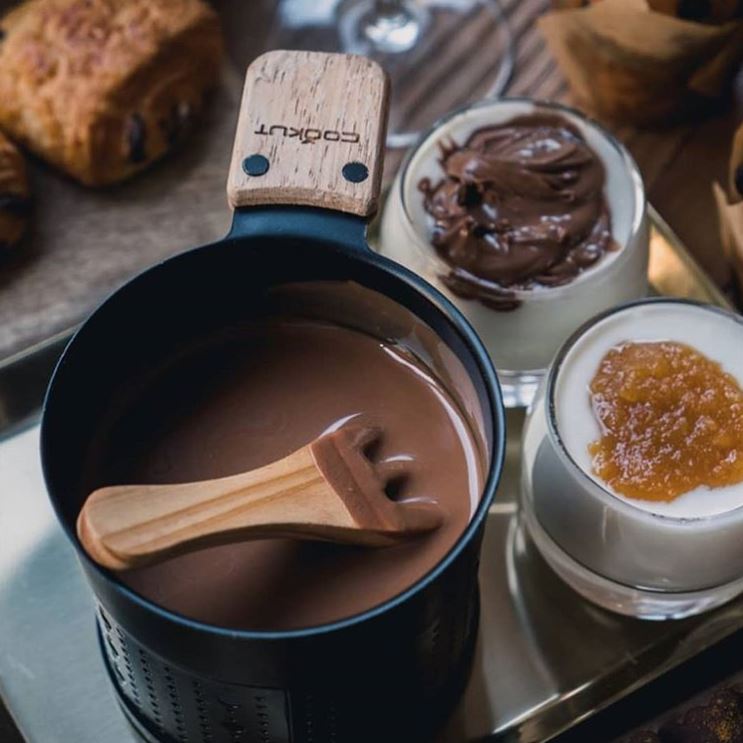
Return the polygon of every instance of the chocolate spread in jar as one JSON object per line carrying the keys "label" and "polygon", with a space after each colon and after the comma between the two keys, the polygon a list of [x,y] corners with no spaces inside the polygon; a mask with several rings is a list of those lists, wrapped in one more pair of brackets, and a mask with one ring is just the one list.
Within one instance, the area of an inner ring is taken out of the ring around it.
{"label": "chocolate spread in jar", "polygon": [[441,146],[441,165],[446,176],[435,185],[425,178],[418,185],[425,196],[424,207],[434,220],[432,246],[452,270],[440,278],[452,292],[469,299],[477,299],[496,310],[509,310],[519,306],[513,290],[565,285],[613,248],[610,216],[604,193],[605,174],[603,164],[574,126],[558,115],[534,114],[515,118],[501,125],[477,129],[461,147],[453,141]]}
{"label": "chocolate spread in jar", "polygon": [[482,459],[469,422],[437,376],[406,348],[354,330],[314,320],[275,318],[244,326],[191,350],[158,371],[124,402],[102,439],[105,443],[92,459],[88,489],[114,483],[174,483],[231,475],[278,460],[355,415],[384,431],[378,446],[367,453],[373,461],[403,460],[406,473],[388,494],[397,499],[431,498],[442,508],[444,519],[439,529],[392,547],[370,548],[276,539],[217,546],[121,574],[123,582],[157,604],[195,619],[227,627],[278,630],[314,626],[367,610],[402,592],[433,568],[456,543],[477,506],[483,484]]}

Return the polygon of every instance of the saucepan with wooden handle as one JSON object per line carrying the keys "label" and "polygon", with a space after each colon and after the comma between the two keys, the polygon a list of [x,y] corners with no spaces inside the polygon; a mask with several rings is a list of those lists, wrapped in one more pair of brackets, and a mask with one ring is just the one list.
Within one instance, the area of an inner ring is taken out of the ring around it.
{"label": "saucepan with wooden handle", "polygon": [[[367,248],[366,225],[378,206],[388,87],[382,70],[364,57],[273,51],[257,59],[248,69],[228,183],[228,197],[234,212],[232,229],[223,241],[184,252],[142,273],[107,299],[83,325],[65,350],[49,386],[42,425],[42,463],[50,498],[94,592],[98,609],[98,634],[119,703],[141,736],[150,741],[274,742],[417,740],[428,735],[452,708],[465,683],[473,657],[478,617],[477,567],[484,524],[502,468],[505,437],[503,408],[494,370],[479,339],[452,305],[420,278]],[[115,572],[90,559],[76,535],[76,523],[89,490],[86,463],[99,441],[103,418],[146,373],[191,342],[266,313],[283,286],[319,287],[324,316],[388,338],[394,312],[372,310],[370,305],[330,300],[321,287],[351,285],[372,293],[425,327],[461,370],[458,386],[480,427],[485,471],[484,491],[469,524],[449,553],[427,574],[403,593],[368,611],[329,624],[288,631],[250,631],[204,624],[166,610],[127,587]]]}

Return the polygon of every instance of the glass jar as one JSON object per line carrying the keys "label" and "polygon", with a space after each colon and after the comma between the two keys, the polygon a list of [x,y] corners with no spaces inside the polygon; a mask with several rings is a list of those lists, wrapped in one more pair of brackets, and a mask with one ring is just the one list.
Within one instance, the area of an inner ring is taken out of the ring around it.
{"label": "glass jar", "polygon": [[645,619],[669,619],[693,615],[726,602],[743,591],[743,484],[688,492],[669,502],[631,499],[617,494],[594,473],[587,445],[602,434],[591,407],[588,386],[607,350],[628,341],[670,340],[685,343],[721,365],[724,370],[743,383],[743,318],[727,311],[683,300],[648,299],[610,310],[587,322],[561,347],[539,389],[524,425],[521,488],[521,521],[539,551],[558,575],[584,597],[610,610]]}
{"label": "glass jar", "polygon": [[[614,305],[647,295],[648,228],[643,183],[636,165],[626,149],[605,130],[578,112],[564,106],[525,99],[502,99],[482,102],[452,113],[426,134],[409,156],[398,174],[386,203],[381,226],[381,252],[421,275],[443,292],[466,316],[482,339],[496,366],[507,406],[528,404],[551,359],[564,340],[587,318]],[[417,186],[426,177],[434,184],[444,176],[439,163],[439,145],[453,138],[460,145],[479,128],[505,123],[516,117],[536,113],[560,116],[575,126],[604,164],[606,174],[605,193],[611,216],[613,239],[620,249],[608,252],[593,266],[578,275],[569,283],[556,287],[537,287],[512,291],[518,306],[508,311],[493,310],[476,299],[466,299],[450,291],[442,280],[452,268],[439,257],[430,242],[434,222],[424,207],[424,197]]]}

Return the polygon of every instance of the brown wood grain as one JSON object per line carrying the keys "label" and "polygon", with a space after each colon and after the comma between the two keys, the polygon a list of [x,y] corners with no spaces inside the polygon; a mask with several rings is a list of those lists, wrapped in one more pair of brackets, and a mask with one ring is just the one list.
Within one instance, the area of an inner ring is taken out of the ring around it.
{"label": "brown wood grain", "polygon": [[111,570],[126,570],[160,562],[175,555],[217,545],[249,540],[284,538],[319,540],[355,545],[389,546],[418,533],[434,530],[442,524],[442,513],[435,502],[395,502],[385,494],[385,485],[400,472],[397,463],[371,463],[363,449],[381,434],[373,427],[348,422],[333,432],[325,434],[285,457],[255,469],[230,476],[190,483],[107,486],[96,490],[87,497],[77,521],[77,533],[88,554],[99,564]]}
{"label": "brown wood grain", "polygon": [[119,571],[157,563],[192,550],[236,541],[293,536],[325,537],[332,540],[334,533],[363,532],[342,499],[328,483],[314,461],[310,447],[305,446],[287,457],[249,472],[200,482],[165,485],[122,485],[105,487],[92,492],[85,502],[77,521],[77,533],[88,554],[99,564],[109,569]]}
{"label": "brown wood grain", "polygon": [[[387,115],[389,82],[382,68],[364,57],[299,51],[274,50],[263,54],[250,65],[247,72],[227,185],[228,200],[233,208],[258,205],[287,204],[333,209],[366,217],[377,212]],[[252,176],[247,174],[242,166],[247,157],[263,157],[268,171]],[[344,178],[343,168],[350,164],[366,167],[367,175],[359,180]]]}
{"label": "brown wood grain", "polygon": [[[279,8],[275,0],[214,0],[223,19],[230,61],[204,121],[180,150],[144,174],[123,185],[97,191],[81,188],[34,159],[30,164],[35,206],[30,233],[20,246],[0,257],[0,359],[81,320],[103,297],[144,267],[186,248],[218,239],[226,232],[231,218],[224,191],[245,66],[271,45]],[[743,114],[743,82],[737,86],[735,99],[723,111],[700,111],[700,121],[663,130],[643,131],[609,125],[635,156],[645,179],[650,199],[698,260],[722,286],[732,277],[722,252],[711,191],[714,180],[724,181],[731,133]],[[570,92],[555,66],[535,24],[536,17],[548,9],[548,0],[503,0],[517,44],[516,71],[507,93],[571,102]],[[450,44],[442,39],[420,58],[430,69],[425,89],[451,91],[452,104],[484,94],[492,76],[492,61],[487,54],[487,41],[474,23],[463,28],[463,37]],[[384,183],[389,183],[403,155],[394,151],[385,157]],[[482,64],[462,66],[462,52],[482,58]],[[411,105],[414,109],[421,90],[410,85]]]}

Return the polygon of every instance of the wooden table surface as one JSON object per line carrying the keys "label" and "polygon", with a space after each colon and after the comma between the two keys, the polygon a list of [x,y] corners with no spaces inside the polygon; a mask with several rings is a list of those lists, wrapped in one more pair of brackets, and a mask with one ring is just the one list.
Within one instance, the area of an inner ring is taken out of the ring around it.
{"label": "wooden table surface", "polygon": [[[242,75],[247,64],[262,51],[273,46],[279,6],[274,0],[213,0],[223,17],[230,59],[225,78],[202,127],[184,148],[136,179],[115,188],[92,191],[79,187],[35,160],[31,166],[36,205],[32,229],[21,247],[0,258],[0,359],[79,322],[107,293],[147,266],[182,249],[218,239],[226,232],[230,216],[225,203],[224,187]],[[724,180],[732,133],[743,116],[743,74],[735,97],[724,110],[695,123],[659,131],[637,131],[625,126],[614,130],[636,157],[644,176],[649,198],[720,287],[730,288],[731,274],[721,250],[711,187],[714,180]],[[571,102],[570,91],[554,63],[535,24],[535,17],[548,10],[548,0],[502,0],[516,43],[515,73],[506,94]],[[470,24],[450,47],[434,46],[432,66],[439,77],[435,90],[450,91],[454,98],[482,96],[490,80],[488,42],[479,26]],[[385,180],[389,183],[402,154],[392,152],[385,162]],[[286,3],[321,3],[317,0],[282,0]],[[0,1],[0,9],[12,3]]]}

